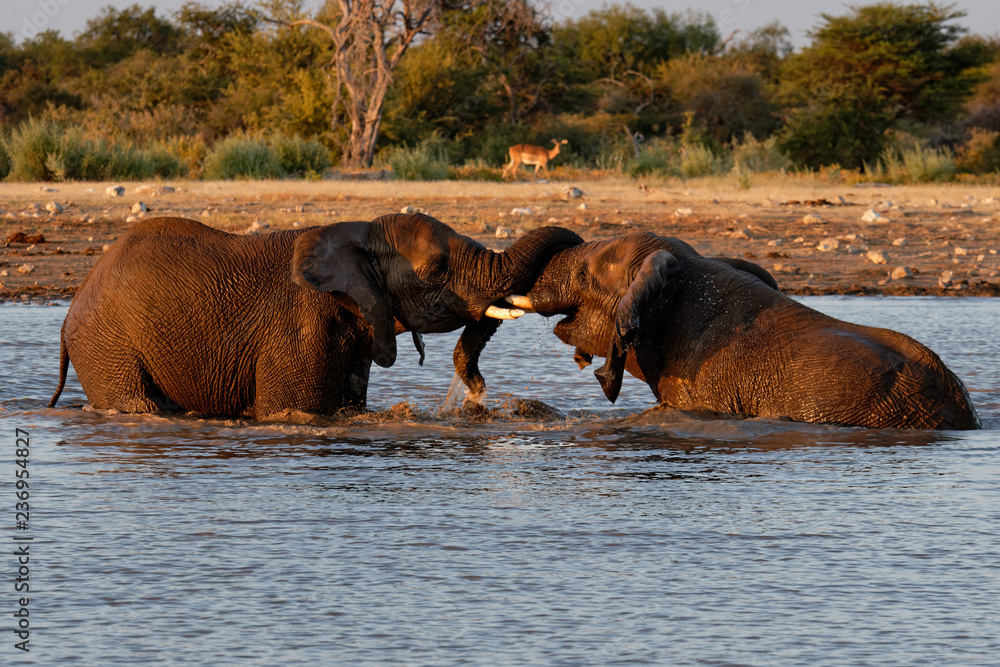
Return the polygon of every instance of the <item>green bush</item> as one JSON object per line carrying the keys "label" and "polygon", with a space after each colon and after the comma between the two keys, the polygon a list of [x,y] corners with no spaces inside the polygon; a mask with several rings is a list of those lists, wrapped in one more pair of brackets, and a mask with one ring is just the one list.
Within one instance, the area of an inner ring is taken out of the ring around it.
{"label": "green bush", "polygon": [[[958,151],[956,162],[956,167],[961,171],[969,173],[980,174],[1000,171],[1000,132],[988,130],[981,128],[973,128],[970,138]],[[0,173],[2,173],[2,157],[0,157]]]}
{"label": "green bush", "polygon": [[76,180],[101,180],[110,170],[113,152],[108,150],[104,144],[95,144],[84,139],[79,131],[67,130],[59,135],[55,148],[46,155],[45,166],[48,173],[45,180],[67,181]]}
{"label": "green bush", "polygon": [[275,153],[282,170],[287,174],[303,175],[314,174],[320,174],[330,166],[329,151],[321,144],[314,141],[306,140],[299,136],[291,136],[279,135],[272,138],[269,143],[270,147]]}
{"label": "green bush", "polygon": [[901,150],[885,149],[874,167],[866,166],[865,170],[868,180],[874,180],[895,183],[927,183],[953,180],[957,170],[954,157],[947,150],[916,147],[918,148]]}
{"label": "green bush", "polygon": [[9,174],[11,166],[9,155],[7,151],[6,143],[1,136],[0,139],[0,180],[3,180]]}
{"label": "green bush", "polygon": [[12,181],[48,181],[53,179],[53,174],[47,165],[48,157],[57,151],[61,130],[55,123],[40,121],[32,118],[16,127],[11,134],[7,144],[10,163],[9,176]]}
{"label": "green bush", "polygon": [[679,152],[677,147],[672,141],[661,139],[653,139],[641,150],[639,155],[627,162],[627,170],[630,176],[635,177],[656,174],[666,176],[679,176],[677,165]]}
{"label": "green bush", "polygon": [[776,137],[771,137],[763,141],[757,140],[751,133],[747,133],[741,142],[733,144],[732,155],[735,169],[742,173],[780,172],[790,168],[790,159],[778,149]]}
{"label": "green bush", "polygon": [[697,144],[683,146],[679,155],[678,171],[684,178],[693,178],[720,173],[726,170],[725,160],[718,157],[707,147]]}
{"label": "green bush", "polygon": [[203,173],[203,178],[228,180],[241,178],[254,179],[280,178],[284,173],[276,151],[269,146],[262,140],[240,135],[232,135],[214,146],[206,158]]}
{"label": "green bush", "polygon": [[148,165],[152,177],[169,178],[182,178],[188,174],[188,166],[177,156],[172,153],[164,146],[158,144],[150,148],[139,151]]}
{"label": "green bush", "polygon": [[379,162],[388,165],[397,177],[404,180],[416,180],[429,181],[446,180],[449,175],[448,165],[439,152],[429,143],[425,141],[412,149],[405,146],[392,147],[384,150],[379,154]]}

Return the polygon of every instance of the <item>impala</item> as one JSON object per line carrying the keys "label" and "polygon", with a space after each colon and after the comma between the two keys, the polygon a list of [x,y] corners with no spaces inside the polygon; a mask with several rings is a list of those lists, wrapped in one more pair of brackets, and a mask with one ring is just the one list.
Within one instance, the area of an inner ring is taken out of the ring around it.
{"label": "impala", "polygon": [[548,172],[547,163],[559,154],[561,146],[567,144],[567,140],[560,140],[552,139],[554,147],[548,150],[541,146],[521,144],[509,147],[510,162],[504,166],[503,173],[504,178],[511,176],[516,176],[516,171],[521,164],[535,167],[535,177],[537,178],[540,169],[545,169],[547,176]]}

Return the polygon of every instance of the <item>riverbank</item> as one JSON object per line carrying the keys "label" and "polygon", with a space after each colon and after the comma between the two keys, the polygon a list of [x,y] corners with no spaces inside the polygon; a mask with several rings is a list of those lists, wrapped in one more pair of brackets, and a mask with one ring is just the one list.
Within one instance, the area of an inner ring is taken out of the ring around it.
{"label": "riverbank", "polygon": [[740,257],[759,263],[774,275],[784,292],[803,295],[834,294],[1000,296],[1000,187],[951,184],[867,187],[775,177],[743,190],[727,179],[649,183],[627,179],[535,183],[352,181],[347,180],[141,183],[0,184],[0,301],[37,302],[69,299],[106,248],[141,218],[180,215],[232,233],[263,232],[350,220],[367,220],[408,207],[422,210],[489,247],[500,250],[513,242],[518,232],[550,224],[568,227],[589,241],[640,231],[681,238],[705,255]]}

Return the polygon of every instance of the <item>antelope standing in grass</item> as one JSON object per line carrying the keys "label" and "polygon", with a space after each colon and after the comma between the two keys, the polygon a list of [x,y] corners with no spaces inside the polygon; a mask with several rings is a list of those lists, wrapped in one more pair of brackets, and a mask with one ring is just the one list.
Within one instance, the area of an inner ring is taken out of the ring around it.
{"label": "antelope standing in grass", "polygon": [[548,150],[541,146],[522,144],[511,146],[508,152],[511,161],[505,165],[502,172],[504,178],[515,177],[518,167],[522,164],[535,167],[534,175],[537,180],[539,169],[545,169],[546,177],[548,173],[547,163],[559,154],[561,146],[568,143],[566,139],[560,140],[552,139],[554,147]]}

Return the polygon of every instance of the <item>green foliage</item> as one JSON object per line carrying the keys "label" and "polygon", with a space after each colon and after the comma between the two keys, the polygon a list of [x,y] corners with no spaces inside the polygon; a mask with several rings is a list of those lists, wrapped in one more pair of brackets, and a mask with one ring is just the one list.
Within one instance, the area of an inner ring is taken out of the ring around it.
{"label": "green foliage", "polygon": [[60,128],[53,123],[31,119],[13,130],[7,142],[7,147],[11,164],[9,178],[16,181],[45,181],[52,180],[53,174],[46,164],[50,154],[55,153],[60,143]]}
{"label": "green foliage", "polygon": [[1000,171],[1000,131],[973,128],[971,135],[967,142],[959,148],[956,160],[956,168],[963,172],[980,174]]}
{"label": "green foliage", "polygon": [[947,118],[955,112],[974,84],[969,50],[953,48],[964,29],[950,23],[965,14],[935,5],[900,5],[884,2],[852,9],[849,15],[836,17],[823,13],[823,24],[811,34],[813,44],[788,59],[782,75],[782,98],[794,108],[786,119],[782,145],[797,163],[812,166],[828,164],[856,167],[878,156],[886,145],[884,131],[905,118],[924,123]]}
{"label": "green foliage", "polygon": [[297,136],[290,137],[282,135],[278,135],[270,139],[269,144],[276,155],[281,168],[284,173],[301,175],[320,174],[330,166],[329,151],[322,145],[314,141],[309,141]]}
{"label": "green foliage", "polygon": [[379,163],[388,165],[399,179],[413,181],[431,181],[446,180],[449,175],[448,164],[440,147],[434,140],[424,142],[413,148],[399,146],[388,148],[379,153],[378,158]]}
{"label": "green foliage", "polygon": [[982,68],[982,81],[974,90],[967,102],[965,109],[971,125],[991,130],[1000,130],[1000,60]]}
{"label": "green foliage", "polygon": [[673,141],[665,140],[652,140],[636,157],[628,162],[626,169],[628,174],[633,177],[652,175],[673,176],[678,176],[677,163],[679,154],[679,150]]}
{"label": "green foliage", "polygon": [[205,160],[203,177],[207,179],[231,180],[244,178],[261,179],[280,178],[284,173],[277,154],[265,141],[243,135],[233,135],[223,140],[210,151]]}
{"label": "green foliage", "polygon": [[746,174],[753,173],[784,171],[790,167],[790,161],[787,155],[781,152],[778,147],[777,137],[770,137],[762,141],[756,139],[753,134],[747,133],[741,141],[733,144],[732,149],[732,156],[734,167],[738,172]]}
{"label": "green foliage", "polygon": [[890,148],[885,150],[875,166],[870,166],[866,169],[868,180],[895,183],[923,183],[948,181],[953,180],[956,172],[956,164],[953,156],[947,150],[916,147],[900,151]]}
{"label": "green foliage", "polygon": [[10,171],[11,167],[10,157],[7,151],[6,143],[1,136],[0,139],[0,180],[6,178]]}
{"label": "green foliage", "polygon": [[125,9],[117,10],[110,5],[104,7],[99,16],[88,21],[87,26],[77,39],[86,58],[94,65],[99,67],[120,61],[139,50],[146,49],[162,54],[176,52],[179,48],[182,32],[173,24],[155,15],[155,8],[151,7],[144,10],[137,3]]}
{"label": "green foliage", "polygon": [[675,57],[694,52],[715,53],[721,41],[715,22],[709,15],[690,12],[683,14],[669,14],[662,9],[644,10],[629,4],[608,6],[591,12],[577,21],[568,21],[555,29],[553,37],[558,46],[569,54],[568,60],[585,69],[592,78],[620,76],[628,70],[647,72],[654,66]]}
{"label": "green foliage", "polygon": [[696,53],[673,59],[657,68],[658,84],[665,89],[680,111],[694,114],[701,129],[719,143],[725,143],[748,132],[763,136],[769,135],[776,125],[773,108],[767,97],[764,80],[737,59],[712,57]]}
{"label": "green foliage", "polygon": [[[433,29],[408,50],[394,76],[381,121],[381,161],[407,177],[495,178],[514,143],[551,146],[551,138],[568,139],[556,166],[681,177],[732,170],[742,188],[760,171],[829,166],[897,173],[897,179],[948,179],[950,159],[960,173],[996,170],[995,133],[1000,133],[1000,38],[964,37],[952,5],[880,3],[850,7],[840,16],[822,15],[806,48],[793,55],[788,31],[776,22],[724,44],[714,19],[707,13],[670,13],[614,3],[576,20],[552,21],[544,5],[533,0],[487,0],[448,6]],[[252,7],[228,0],[215,7],[189,2],[168,19],[145,7],[104,8],[75,39],[48,30],[16,43],[12,34],[0,34],[0,119],[6,136],[0,156],[0,177],[24,180],[201,176],[204,166],[217,178],[317,174],[337,160],[351,128],[343,115],[345,92],[335,75],[333,41],[321,30],[286,25],[306,15],[335,24],[338,8],[332,1],[309,13],[301,0],[267,0]],[[901,131],[954,149],[954,155],[936,155],[896,141]],[[634,145],[626,130],[644,134],[647,142]]]}
{"label": "green foliage", "polygon": [[790,157],[795,164],[801,167],[813,167],[821,165],[839,165],[851,168],[857,168],[875,159],[882,151],[887,141],[885,133],[891,126],[889,114],[873,103],[868,105],[864,97],[848,97],[829,100],[827,104],[804,107],[790,111],[778,140],[778,148]]}
{"label": "green foliage", "polygon": [[10,179],[19,181],[128,180],[141,180],[155,177],[174,178],[185,175],[187,170],[182,162],[163,147],[140,149],[127,145],[109,143],[105,140],[91,141],[78,129],[61,127],[57,123],[32,119],[15,129],[7,143],[11,158]]}

